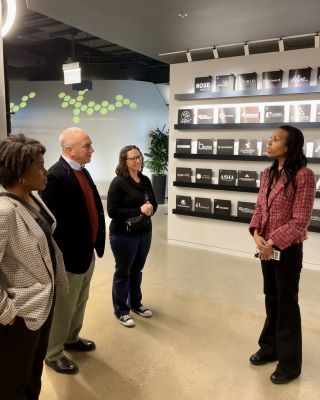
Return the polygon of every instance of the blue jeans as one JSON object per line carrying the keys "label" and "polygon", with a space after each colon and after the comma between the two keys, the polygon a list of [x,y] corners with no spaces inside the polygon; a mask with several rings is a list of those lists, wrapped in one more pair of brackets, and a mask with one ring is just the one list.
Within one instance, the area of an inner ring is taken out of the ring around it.
{"label": "blue jeans", "polygon": [[141,305],[142,295],[141,290],[142,272],[151,244],[152,233],[147,233],[131,235],[123,234],[114,234],[110,235],[110,244],[115,260],[115,271],[113,280],[112,297],[115,315],[118,317],[128,314],[131,309],[138,309]]}

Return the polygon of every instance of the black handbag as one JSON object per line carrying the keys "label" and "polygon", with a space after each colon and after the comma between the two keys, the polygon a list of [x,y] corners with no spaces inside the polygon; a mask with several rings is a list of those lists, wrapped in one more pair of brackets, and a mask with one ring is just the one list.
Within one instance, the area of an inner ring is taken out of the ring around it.
{"label": "black handbag", "polygon": [[143,214],[138,215],[140,216],[132,217],[126,220],[126,225],[128,233],[129,232],[138,232],[142,230],[147,227],[150,224],[151,218]]}

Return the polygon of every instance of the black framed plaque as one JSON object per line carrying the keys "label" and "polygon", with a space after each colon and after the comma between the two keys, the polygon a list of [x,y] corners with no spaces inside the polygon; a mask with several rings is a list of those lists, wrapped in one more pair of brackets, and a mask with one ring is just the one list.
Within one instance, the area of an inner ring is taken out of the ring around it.
{"label": "black framed plaque", "polygon": [[183,182],[191,182],[192,173],[192,169],[190,168],[177,167],[176,170],[176,181]]}
{"label": "black framed plaque", "polygon": [[284,106],[280,105],[276,105],[278,106],[265,106],[264,109],[264,122],[267,123],[282,123],[284,120],[284,114],[285,110]]}
{"label": "black framed plaque", "polygon": [[237,205],[237,216],[243,218],[248,219],[246,220],[250,221],[252,216],[254,212],[255,207],[255,203],[251,202],[245,202],[239,201]]}
{"label": "black framed plaque", "polygon": [[320,175],[315,175],[316,185],[316,191],[319,192],[320,190]]}
{"label": "black framed plaque", "polygon": [[282,87],[283,79],[283,71],[281,70],[276,70],[278,71],[274,71],[264,72],[262,74],[262,88],[265,89],[280,88]]}
{"label": "black framed plaque", "polygon": [[208,169],[196,168],[195,178],[195,182],[198,183],[207,183],[212,184],[212,181],[213,173],[212,169]]}
{"label": "black framed plaque", "polygon": [[179,109],[178,112],[178,123],[181,124],[193,124],[194,120],[194,110],[192,109]]}
{"label": "black framed plaque", "polygon": [[260,122],[260,118],[259,107],[257,106],[247,106],[243,107],[240,107],[240,123],[258,123]]}
{"label": "black framed plaque", "polygon": [[234,186],[236,185],[237,174],[237,170],[233,170],[219,169],[219,181],[218,179],[219,184],[223,185]]}
{"label": "black framed plaque", "polygon": [[195,205],[195,211],[198,212],[208,213],[212,213],[212,202],[210,198],[207,198],[195,197],[195,201],[194,199]]}
{"label": "black framed plaque", "polygon": [[176,139],[176,153],[191,154],[191,139]]}
{"label": "black framed plaque", "polygon": [[310,221],[310,226],[315,227],[320,227],[320,210],[318,209],[313,209]]}
{"label": "black framed plaque", "polygon": [[310,86],[310,81],[312,68],[308,67],[308,68],[297,69],[293,69],[289,70],[288,88],[289,87],[305,87]]}
{"label": "black framed plaque", "polygon": [[224,216],[230,216],[231,214],[231,200],[219,199],[214,199],[214,213],[215,215]]}
{"label": "black framed plaque", "polygon": [[213,139],[198,139],[197,142],[197,154],[213,154]]}
{"label": "black framed plaque", "polygon": [[231,74],[229,75],[220,75],[216,76],[216,92],[222,92],[233,91],[235,88],[235,75]]}
{"label": "black framed plaque", "polygon": [[313,140],[313,157],[316,158],[320,158],[320,139],[317,139]]}
{"label": "black framed plaque", "polygon": [[191,211],[192,209],[192,201],[191,196],[185,196],[177,195],[176,198],[176,208],[180,210],[187,210]]}
{"label": "black framed plaque", "polygon": [[245,187],[256,187],[257,185],[257,171],[253,171],[239,170],[238,173],[238,186]]}
{"label": "black framed plaque", "polygon": [[205,109],[199,108],[197,112],[197,124],[213,124],[213,108],[203,108]]}
{"label": "black framed plaque", "polygon": [[219,107],[218,110],[218,122],[219,124],[230,123],[235,123],[236,119],[236,107]]}
{"label": "black framed plaque", "polygon": [[290,105],[289,108],[289,122],[310,122],[311,106],[311,104],[296,104],[294,105]]}
{"label": "black framed plaque", "polygon": [[239,149],[238,154],[241,155],[258,155],[258,140],[256,139],[239,139]]}
{"label": "black framed plaque", "polygon": [[257,73],[255,72],[251,72],[253,73],[249,73],[239,74],[237,77],[237,89],[240,90],[248,90],[257,89]]}
{"label": "black framed plaque", "polygon": [[234,139],[217,139],[217,154],[224,155],[233,155],[234,153]]}
{"label": "black framed plaque", "polygon": [[195,93],[211,92],[212,90],[212,83],[213,79],[212,76],[208,76],[206,77],[196,77],[195,80]]}

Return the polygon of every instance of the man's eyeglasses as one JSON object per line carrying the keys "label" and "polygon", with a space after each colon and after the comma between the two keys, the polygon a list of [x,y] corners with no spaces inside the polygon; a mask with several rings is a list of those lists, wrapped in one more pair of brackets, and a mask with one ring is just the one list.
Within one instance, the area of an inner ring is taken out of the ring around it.
{"label": "man's eyeglasses", "polygon": [[140,154],[139,156],[127,158],[127,160],[133,161],[137,161],[135,160],[140,161],[142,160],[142,156]]}

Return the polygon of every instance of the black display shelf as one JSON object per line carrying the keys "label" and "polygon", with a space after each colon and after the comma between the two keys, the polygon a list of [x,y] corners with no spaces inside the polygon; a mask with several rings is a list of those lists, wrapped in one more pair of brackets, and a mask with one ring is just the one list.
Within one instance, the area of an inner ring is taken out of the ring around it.
{"label": "black display shelf", "polygon": [[[242,218],[244,217],[230,216],[221,216],[199,212],[182,210],[173,209],[172,212],[173,214],[187,216],[203,218],[220,220],[234,222],[250,224],[250,219]],[[311,232],[316,232],[320,233],[320,227],[317,227],[309,226],[308,231]]]}
{"label": "black display shelf", "polygon": [[288,88],[290,87],[282,88],[262,89],[240,90],[238,91],[220,92],[189,93],[179,94],[175,94],[175,100],[181,101],[186,100],[202,100],[220,98],[230,98],[245,97],[262,96],[285,95],[305,94],[316,93],[320,93],[320,86],[312,86],[308,87]]}
{"label": "black display shelf", "polygon": [[174,214],[188,216],[204,218],[220,220],[235,222],[246,223],[250,224],[250,219],[242,218],[244,217],[230,216],[222,216],[206,213],[191,211],[173,209],[172,212]]}
{"label": "black display shelf", "polygon": [[174,181],[172,186],[182,187],[193,188],[208,189],[215,190],[234,191],[241,192],[258,193],[259,191],[259,187],[237,186],[226,185],[216,184],[200,183],[188,182]]}
{"label": "black display shelf", "polygon": [[[174,153],[174,158],[189,159],[199,160],[203,159],[212,160],[221,160],[244,161],[273,162],[273,159],[271,159],[265,156],[253,156],[237,155],[203,154],[190,154],[178,153]],[[308,163],[311,163],[320,164],[320,158],[308,158]]]}
{"label": "black display shelf", "polygon": [[[268,161],[273,161],[272,160],[265,156],[256,156],[236,155],[232,155],[210,154],[190,154],[178,153],[174,153],[174,158],[191,159],[198,159],[219,160],[229,160],[236,161],[234,160],[243,161],[261,161],[265,162]],[[319,157],[319,161],[320,163],[320,159]]]}
{"label": "black display shelf", "polygon": [[[289,124],[289,122],[282,122],[280,123],[242,123],[210,124],[175,124],[173,129],[180,130],[207,130],[220,129],[233,129],[231,130],[238,129],[256,130],[267,129],[277,129],[280,125]],[[320,122],[301,122],[299,123],[294,123],[294,126],[300,129],[311,128],[320,128]]]}

